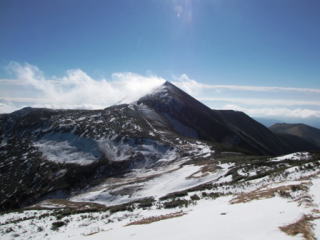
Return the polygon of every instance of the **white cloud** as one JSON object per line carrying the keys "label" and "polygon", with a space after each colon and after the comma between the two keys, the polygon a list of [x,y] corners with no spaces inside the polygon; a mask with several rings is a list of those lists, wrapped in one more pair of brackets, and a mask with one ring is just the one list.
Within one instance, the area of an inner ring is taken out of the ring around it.
{"label": "white cloud", "polygon": [[[14,98],[1,98],[8,101],[23,102],[33,102],[32,106],[58,108],[78,108],[99,109],[121,102],[131,102],[146,94],[156,87],[161,85],[165,81],[164,79],[153,75],[145,76],[133,73],[114,73],[110,80],[104,79],[95,79],[80,69],[68,70],[65,76],[58,78],[46,78],[42,72],[35,66],[28,64],[11,63],[9,67],[11,71],[16,77],[15,82],[17,81],[24,85],[28,85],[40,93],[40,98],[26,98],[22,97]],[[13,109],[4,106],[0,106],[0,111],[3,112],[7,109]]]}
{"label": "white cloud", "polygon": [[0,97],[0,101],[11,102],[28,103],[39,103],[41,104],[43,102],[47,102],[50,100],[48,99],[42,98],[38,98],[22,97]]}
{"label": "white cloud", "polygon": [[234,98],[214,97],[199,97],[198,100],[209,102],[214,101],[231,102],[239,104],[253,105],[257,106],[266,105],[270,106],[274,105],[289,106],[299,106],[303,105],[316,106],[320,106],[320,101],[297,100],[285,99],[276,99],[256,98]]}
{"label": "white cloud", "polygon": [[3,113],[9,113],[14,111],[18,109],[19,107],[15,104],[10,102],[8,103],[4,102],[0,102],[0,114]]}
{"label": "white cloud", "polygon": [[191,95],[196,95],[201,94],[204,89],[203,84],[200,83],[190,78],[189,77],[187,74],[181,74],[181,75],[177,77],[175,75],[174,78],[173,84],[174,84],[183,90]]}
{"label": "white cloud", "polygon": [[228,110],[228,109],[245,112],[249,115],[253,116],[266,117],[276,117],[281,116],[279,117],[294,118],[300,118],[304,119],[311,118],[320,118],[320,111],[318,110],[307,109],[299,108],[292,109],[288,108],[273,107],[265,108],[253,108],[243,107],[236,105],[232,104],[228,104],[222,107],[222,109],[224,109]]}

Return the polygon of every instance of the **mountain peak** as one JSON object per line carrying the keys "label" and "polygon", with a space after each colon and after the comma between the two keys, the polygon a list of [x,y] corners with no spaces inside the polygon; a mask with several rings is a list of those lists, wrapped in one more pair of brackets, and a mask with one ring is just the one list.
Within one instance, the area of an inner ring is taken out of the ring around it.
{"label": "mountain peak", "polygon": [[173,99],[177,99],[181,97],[181,95],[187,95],[187,94],[170,82],[168,80],[148,94],[142,97],[137,101],[139,102],[143,102],[148,99],[149,100],[154,99],[152,100],[160,101],[164,102],[163,101],[167,102],[172,100]]}
{"label": "mountain peak", "polygon": [[167,85],[172,84],[170,82],[166,80],[162,85]]}
{"label": "mountain peak", "polygon": [[171,82],[167,81],[165,81],[162,85],[162,86],[171,87],[175,87]]}
{"label": "mountain peak", "polygon": [[168,81],[165,81],[163,84],[158,87],[158,89],[163,89],[172,90],[174,89],[182,91],[182,90],[177,87],[172,83]]}

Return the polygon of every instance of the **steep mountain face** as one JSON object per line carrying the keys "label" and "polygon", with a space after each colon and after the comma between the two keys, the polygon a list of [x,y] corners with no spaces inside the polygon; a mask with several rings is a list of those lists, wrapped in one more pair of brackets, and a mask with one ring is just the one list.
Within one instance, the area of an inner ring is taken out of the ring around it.
{"label": "steep mountain face", "polygon": [[292,150],[287,146],[276,136],[268,129],[245,114],[241,112],[213,110],[198,101],[169,82],[166,82],[165,84],[152,93],[140,99],[137,103],[146,105],[154,110],[160,115],[164,117],[170,125],[173,130],[184,136],[199,138],[221,144],[225,147],[255,154],[280,154],[289,152]]}
{"label": "steep mountain face", "polygon": [[287,134],[295,136],[300,138],[310,143],[312,147],[317,147],[316,149],[317,151],[320,147],[320,129],[315,128],[304,124],[295,124],[279,123],[271,126],[269,129],[275,133],[280,134]]}
{"label": "steep mountain face", "polygon": [[247,142],[253,149],[257,149],[256,151],[263,154],[279,154],[292,152],[297,151],[289,146],[278,137],[274,134],[267,128],[244,113],[236,111],[228,110],[213,110],[223,119],[225,124],[230,127],[233,131],[242,136],[243,140]]}
{"label": "steep mountain face", "polygon": [[309,141],[305,140],[305,139],[294,135],[283,133],[275,133],[280,139],[293,149],[295,149],[295,151],[307,151],[311,152],[316,151],[320,151],[320,147]]}

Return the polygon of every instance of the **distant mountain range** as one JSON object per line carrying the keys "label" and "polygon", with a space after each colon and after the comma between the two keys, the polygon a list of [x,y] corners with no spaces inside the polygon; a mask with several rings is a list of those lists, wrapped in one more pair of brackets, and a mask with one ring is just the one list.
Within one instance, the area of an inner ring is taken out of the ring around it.
{"label": "distant mountain range", "polygon": [[302,119],[304,120],[298,119],[287,118],[281,119],[277,119],[258,117],[253,117],[254,119],[267,127],[269,127],[268,128],[277,123],[287,123],[292,124],[301,123],[316,128],[320,128],[320,119],[315,118],[307,119]]}
{"label": "distant mountain range", "polygon": [[265,118],[257,117],[253,117],[254,119],[265,126],[269,128],[271,126],[274,124],[279,123],[284,121],[273,119]]}
{"label": "distant mountain range", "polygon": [[277,134],[284,136],[285,135],[295,136],[295,137],[305,141],[311,145],[320,148],[320,129],[315,128],[307,125],[305,124],[294,124],[282,123],[278,123],[273,125],[270,127],[270,130]]}

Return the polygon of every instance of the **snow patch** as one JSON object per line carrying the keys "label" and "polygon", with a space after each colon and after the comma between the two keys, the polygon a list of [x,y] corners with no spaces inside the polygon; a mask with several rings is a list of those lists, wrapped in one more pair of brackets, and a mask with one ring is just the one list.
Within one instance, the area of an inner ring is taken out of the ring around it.
{"label": "snow patch", "polygon": [[293,153],[277,157],[273,158],[269,159],[274,162],[286,160],[308,160],[312,157],[311,156],[309,152],[297,152]]}
{"label": "snow patch", "polygon": [[138,167],[147,167],[154,163],[158,161],[172,161],[178,157],[176,150],[172,147],[161,144],[155,140],[144,138],[139,139],[119,137],[114,135],[112,137],[99,140],[99,148],[104,154],[106,158],[110,161],[116,162],[129,160],[129,159],[138,161],[143,165]]}
{"label": "snow patch", "polygon": [[51,161],[59,163],[69,163],[83,165],[88,165],[94,162],[99,160],[101,156],[101,152],[99,151],[98,144],[94,140],[86,138],[80,137],[71,133],[52,133],[46,135],[36,142],[34,144],[48,161]]}

